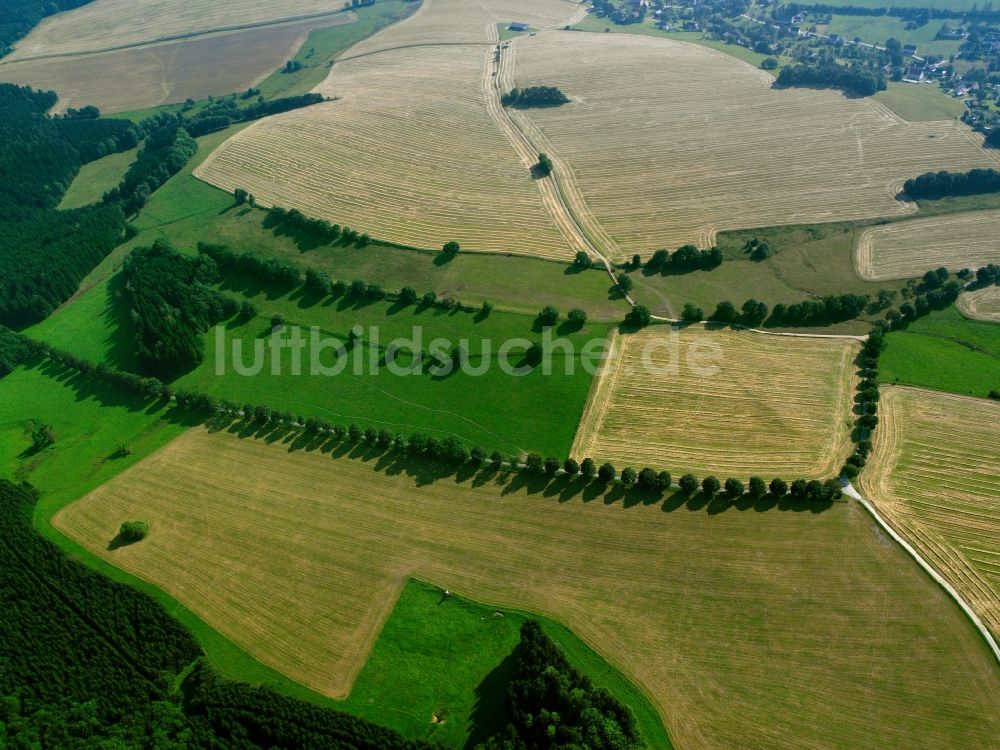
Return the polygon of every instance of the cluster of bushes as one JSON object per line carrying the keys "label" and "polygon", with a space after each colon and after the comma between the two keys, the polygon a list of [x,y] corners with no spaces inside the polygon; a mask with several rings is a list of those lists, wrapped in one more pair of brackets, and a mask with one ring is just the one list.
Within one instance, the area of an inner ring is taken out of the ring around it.
{"label": "cluster of bushes", "polygon": [[[429,750],[430,746],[420,741],[407,741],[392,731],[353,716],[278,695],[269,690],[225,681],[204,664],[201,650],[189,632],[157,603],[134,588],[117,583],[69,558],[34,530],[31,518],[38,494],[31,487],[0,480],[0,621],[0,746],[15,748],[43,747],[62,748],[106,747],[213,748],[217,750],[256,750],[315,747],[336,750]],[[174,683],[193,664],[179,691]]]}
{"label": "cluster of bushes", "polygon": [[366,247],[371,241],[370,236],[346,226],[341,226],[319,218],[308,217],[296,209],[285,209],[279,206],[273,206],[269,211],[269,217],[273,222],[295,230],[323,242],[328,243],[339,241],[345,244],[354,244],[359,247]]}
{"label": "cluster of bushes", "polygon": [[213,325],[237,313],[238,303],[209,286],[219,278],[217,264],[207,255],[188,257],[176,251],[164,240],[157,240],[152,247],[137,248],[126,258],[123,268],[126,295],[135,329],[135,342],[138,365],[142,374],[164,378],[174,377],[196,367],[204,358],[203,334]]}
{"label": "cluster of bushes", "polygon": [[551,174],[553,167],[552,161],[546,153],[543,152],[538,155],[538,161],[534,167],[536,174],[543,177],[548,176]]}
{"label": "cluster of bushes", "polygon": [[865,465],[871,449],[871,436],[878,423],[878,404],[880,397],[878,381],[878,366],[879,358],[886,346],[884,330],[880,324],[871,330],[862,350],[859,374],[860,378],[855,399],[857,416],[852,437],[855,444],[855,450],[845,463],[841,470],[842,476],[851,479],[857,476]]}
{"label": "cluster of bushes", "polygon": [[[435,292],[429,291],[421,295],[412,287],[405,287],[398,291],[387,291],[378,284],[355,280],[348,282],[340,280],[332,281],[325,272],[310,268],[304,271],[304,287],[310,294],[321,297],[331,296],[336,298],[348,295],[357,299],[377,300],[392,300],[404,305],[419,304],[449,311],[480,312],[486,316],[493,310],[493,303],[486,299],[479,308],[464,305],[454,298],[439,298]],[[255,277],[267,282],[290,288],[299,284],[303,277],[300,268],[288,262],[275,259],[265,259],[253,253],[238,253],[223,245],[199,242],[198,253],[212,259],[222,274],[240,273]]]}
{"label": "cluster of bushes", "polygon": [[702,250],[693,245],[688,244],[680,247],[672,253],[664,249],[656,251],[645,264],[646,270],[650,272],[671,273],[683,273],[698,270],[709,270],[718,266],[723,262],[724,256],[722,250],[718,247]]}
{"label": "cluster of bushes", "polygon": [[886,81],[883,75],[857,66],[849,67],[833,63],[825,63],[818,65],[795,64],[786,66],[780,70],[775,82],[775,86],[834,88],[862,96],[869,96],[886,89]]}
{"label": "cluster of bushes", "polygon": [[946,171],[928,172],[906,181],[903,187],[904,192],[910,197],[916,199],[934,199],[944,197],[996,192],[1000,191],[1000,171],[993,169],[973,169],[966,172],[950,172]]}
{"label": "cluster of bushes", "polygon": [[994,264],[990,264],[976,270],[975,275],[975,279],[977,287],[983,287],[991,285],[1000,285],[1000,265]]}
{"label": "cluster of bushes", "polygon": [[745,243],[743,249],[744,254],[748,255],[752,260],[759,261],[767,259],[772,253],[771,247],[767,241],[756,238],[752,238]]}
{"label": "cluster of bushes", "polygon": [[[946,268],[942,267],[925,273],[921,281],[916,287],[917,292],[910,301],[902,303],[898,309],[889,310],[885,315],[885,319],[891,327],[898,328],[928,314],[932,311],[943,309],[955,302],[965,286],[963,282],[958,280],[948,281],[950,274]],[[987,266],[983,278],[992,276]],[[908,286],[905,294],[913,294]]]}
{"label": "cluster of bushes", "polygon": [[515,651],[513,674],[507,689],[507,726],[484,744],[477,746],[477,750],[518,750],[539,748],[588,748],[592,750],[634,750],[643,746],[632,713],[605,688],[596,688],[587,677],[573,667],[563,653],[533,619],[522,624],[520,641]]}
{"label": "cluster of bushes", "polygon": [[[560,319],[560,312],[552,305],[546,305],[539,313],[536,319],[541,326],[550,327],[556,325]],[[567,322],[576,328],[580,328],[587,322],[587,313],[581,309],[573,308],[567,313]]]}
{"label": "cluster of bushes", "polygon": [[556,87],[546,86],[536,86],[524,88],[515,88],[503,95],[501,99],[503,106],[516,107],[547,107],[560,105],[570,101],[561,90]]}

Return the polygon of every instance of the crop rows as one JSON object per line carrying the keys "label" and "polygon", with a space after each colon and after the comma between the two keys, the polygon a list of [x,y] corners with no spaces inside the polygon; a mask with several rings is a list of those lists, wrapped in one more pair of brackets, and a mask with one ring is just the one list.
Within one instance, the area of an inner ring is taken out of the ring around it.
{"label": "crop rows", "polygon": [[953,122],[906,123],[871,99],[850,99],[837,92],[800,89],[772,90],[772,77],[727,55],[692,44],[631,35],[548,32],[517,40],[518,62],[515,73],[518,86],[555,85],[575,101],[555,109],[526,111],[555,151],[572,169],[583,196],[596,218],[628,254],[688,243],[709,244],[717,230],[901,214],[914,209],[894,198],[905,179],[934,168],[959,170],[994,165],[999,157],[982,150],[964,124]]}
{"label": "crop rows", "polygon": [[992,322],[1000,322],[1000,286],[992,286],[961,293],[956,306],[965,317]]}
{"label": "crop rows", "polygon": [[921,275],[926,271],[943,266],[955,271],[964,268],[978,268],[987,264],[1000,262],[1000,247],[996,239],[1000,229],[1000,210],[931,217],[883,225],[866,229],[859,238],[855,252],[856,269],[861,277],[870,280],[902,279]]}
{"label": "crop rows", "polygon": [[879,412],[882,419],[871,462],[862,475],[863,490],[888,517],[965,597],[994,633],[1000,633],[1000,452],[997,447],[1000,405],[987,400],[950,395],[930,391],[897,387],[884,390]]}
{"label": "crop rows", "polygon": [[[663,326],[620,338],[621,352],[595,387],[574,444],[573,455],[625,466],[667,468],[677,477],[684,473],[746,479],[750,476],[824,478],[833,475],[850,451],[849,442],[853,355],[857,353],[857,343],[851,339],[780,337],[747,332],[709,331],[698,325],[673,334]],[[690,368],[691,351],[708,352],[712,346],[721,353],[716,374],[700,375]],[[649,367],[664,368],[677,362],[676,371],[657,373]],[[671,349],[671,335],[678,339],[676,352]]]}
{"label": "crop rows", "polygon": [[[531,490],[516,479],[443,476],[390,455],[362,462],[196,429],[58,514],[55,526],[96,554],[161,587],[257,658],[325,694],[345,695],[407,576],[411,575],[496,606],[541,612],[566,624],[648,692],[678,746],[687,748],[986,747],[1000,731],[1000,680],[961,615],[899,549],[880,545],[863,513],[840,502],[821,514],[730,510],[718,515],[602,501]],[[109,552],[108,543],[125,519],[148,520],[151,534],[141,543]]]}

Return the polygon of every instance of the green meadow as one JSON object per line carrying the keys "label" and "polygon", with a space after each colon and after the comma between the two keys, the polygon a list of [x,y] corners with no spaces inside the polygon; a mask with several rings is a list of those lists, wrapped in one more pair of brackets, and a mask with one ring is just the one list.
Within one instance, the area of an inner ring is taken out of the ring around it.
{"label": "green meadow", "polygon": [[984,397],[992,390],[1000,390],[1000,326],[994,323],[965,319],[954,306],[933,312],[904,328],[887,334],[887,348],[881,356],[879,365],[881,381],[929,388],[965,395]]}
{"label": "green meadow", "polygon": [[131,164],[135,160],[138,148],[123,152],[112,154],[83,165],[64,195],[58,207],[62,210],[76,208],[100,201],[105,193],[118,185]]}

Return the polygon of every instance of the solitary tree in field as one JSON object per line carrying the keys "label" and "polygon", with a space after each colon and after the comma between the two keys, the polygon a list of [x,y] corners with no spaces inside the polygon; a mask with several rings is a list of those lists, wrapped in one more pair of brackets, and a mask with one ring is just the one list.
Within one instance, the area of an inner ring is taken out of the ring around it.
{"label": "solitary tree in field", "polygon": [[580,328],[587,322],[587,313],[581,309],[575,308],[569,311],[567,318],[575,327]]}
{"label": "solitary tree in field", "polygon": [[124,542],[130,544],[140,541],[148,535],[149,531],[149,527],[148,523],[141,521],[126,521],[121,524],[118,536]]}
{"label": "solitary tree in field", "polygon": [[701,485],[704,492],[709,495],[713,495],[719,491],[720,487],[720,481],[714,476],[710,475],[703,480]]}
{"label": "solitary tree in field", "polygon": [[686,494],[692,494],[698,489],[698,481],[696,476],[690,473],[682,476],[679,481],[680,489]]}
{"label": "solitary tree in field", "polygon": [[714,313],[712,314],[711,319],[718,322],[731,323],[735,321],[737,317],[737,312],[735,307],[731,302],[723,301],[718,304]]}
{"label": "solitary tree in field", "polygon": [[699,307],[697,307],[691,303],[686,303],[682,311],[682,320],[689,322],[694,322],[701,321],[704,317],[703,310]]}
{"label": "solitary tree in field", "polygon": [[646,305],[638,304],[633,307],[626,315],[625,320],[626,325],[638,328],[644,327],[650,324],[652,317],[651,311]]}
{"label": "solitary tree in field", "polygon": [[618,274],[617,279],[617,284],[624,294],[628,294],[634,286],[634,282],[629,275],[623,272]]}
{"label": "solitary tree in field", "polygon": [[406,305],[410,305],[416,302],[418,296],[416,290],[412,287],[407,286],[400,290],[398,299],[401,304]]}
{"label": "solitary tree in field", "polygon": [[599,480],[606,483],[615,479],[616,475],[616,469],[611,463],[604,463],[599,467],[597,475]]}
{"label": "solitary tree in field", "polygon": [[538,322],[543,326],[553,326],[559,321],[559,312],[553,305],[546,305],[540,312],[537,318]]}
{"label": "solitary tree in field", "polygon": [[460,250],[460,246],[458,242],[454,241],[449,241],[443,245],[442,253],[445,258],[450,259],[456,256]]}
{"label": "solitary tree in field", "polygon": [[488,299],[483,301],[480,310],[480,314],[485,317],[490,315],[494,308],[494,302]]}
{"label": "solitary tree in field", "polygon": [[575,256],[574,265],[581,268],[590,268],[592,265],[592,260],[586,252],[581,250],[577,252]]}
{"label": "solitary tree in field", "polygon": [[234,191],[234,197],[236,205],[241,205],[247,201],[249,194],[245,189],[241,188],[236,188]]}

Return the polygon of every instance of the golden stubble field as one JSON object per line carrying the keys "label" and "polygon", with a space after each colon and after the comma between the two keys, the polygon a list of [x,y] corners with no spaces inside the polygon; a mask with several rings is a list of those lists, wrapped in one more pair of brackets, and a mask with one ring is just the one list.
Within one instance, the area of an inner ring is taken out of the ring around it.
{"label": "golden stubble field", "polygon": [[219,148],[195,173],[197,177],[229,191],[242,186],[264,204],[279,204],[356,228],[378,238],[407,245],[436,248],[453,239],[469,250],[507,252],[567,260],[582,246],[549,181],[533,181],[530,169],[538,155],[511,131],[503,118],[495,83],[497,24],[509,18],[542,25],[570,19],[580,7],[562,0],[468,3],[461,0],[426,0],[413,16],[359,43],[342,55],[328,79],[315,90],[338,101],[260,121]]}
{"label": "golden stubble field", "polygon": [[911,388],[893,387],[883,389],[879,412],[881,420],[876,436],[874,453],[860,480],[864,492],[886,517],[966,598],[994,634],[1000,635],[1000,404],[992,401]]}
{"label": "golden stubble field", "polygon": [[[402,584],[412,575],[484,602],[545,613],[565,623],[650,693],[678,747],[857,748],[987,748],[1000,734],[1000,674],[990,654],[950,600],[852,503],[838,503],[822,513],[731,508],[717,515],[680,503],[623,505],[622,500],[520,477],[433,475],[429,464],[404,463],[393,455],[356,459],[303,451],[197,428],[55,516],[55,527],[98,555],[162,588],[257,658],[329,696],[346,695]],[[148,520],[151,535],[139,544],[108,551],[108,544],[126,519]]]}
{"label": "golden stubble field", "polygon": [[995,285],[961,293],[956,305],[963,315],[968,318],[1000,323],[1000,286]]}
{"label": "golden stubble field", "polygon": [[1000,244],[996,241],[1000,230],[1000,211],[983,211],[925,218],[887,224],[866,229],[859,238],[855,250],[855,266],[860,277],[870,280],[903,279],[922,275],[925,271],[944,266],[953,272],[964,268],[977,268],[992,263],[1000,263]]}
{"label": "golden stubble field", "polygon": [[96,0],[81,7],[43,19],[24,39],[20,40],[7,60],[15,60],[107,50],[237,26],[247,26],[318,14],[329,14],[344,9],[342,0]]}
{"label": "golden stubble field", "polygon": [[627,254],[692,243],[708,245],[717,230],[902,214],[914,209],[894,199],[904,180],[928,170],[995,166],[999,157],[983,150],[970,130],[959,122],[907,123],[870,98],[850,99],[837,92],[802,89],[774,90],[772,76],[720,52],[689,43],[633,35],[549,32],[517,40],[516,85],[556,85],[575,101],[560,108],[526,110],[544,139],[540,150],[551,150],[572,167],[573,176],[592,213]]}
{"label": "golden stubble field", "polygon": [[54,111],[61,112],[68,108],[95,104],[106,114],[245,90],[267,77],[295,55],[313,29],[353,23],[357,18],[351,11],[317,19],[209,35],[94,54],[0,63],[0,80],[56,91],[60,98]]}
{"label": "golden stubble field", "polygon": [[[675,478],[690,472],[701,478],[711,473],[723,480],[732,476],[746,481],[753,474],[769,479],[826,478],[835,475],[851,450],[853,387],[856,381],[854,361],[861,344],[852,338],[790,337],[693,325],[678,331],[667,326],[656,326],[616,339],[621,352],[596,381],[575,439],[572,456],[612,462],[618,467],[670,469]],[[691,366],[701,361],[716,372],[702,375]]]}

